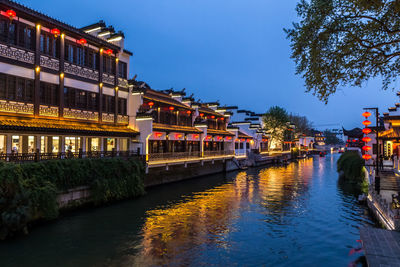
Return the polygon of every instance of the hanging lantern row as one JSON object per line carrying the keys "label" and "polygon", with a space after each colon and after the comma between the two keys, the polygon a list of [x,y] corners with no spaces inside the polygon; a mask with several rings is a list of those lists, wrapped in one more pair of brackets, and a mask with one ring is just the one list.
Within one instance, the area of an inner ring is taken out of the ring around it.
{"label": "hanging lantern row", "polygon": [[[364,156],[363,154],[362,158],[367,161],[371,159],[373,157],[369,154],[366,153],[371,150],[371,146],[368,145],[368,144],[371,140],[371,138],[367,136],[366,136],[362,138],[362,141],[366,143],[365,144],[362,148],[363,152],[364,150]],[[371,133],[373,131],[367,126],[371,125],[371,121],[367,120],[369,119],[367,118],[371,116],[371,113],[366,111],[361,115],[367,119],[362,122],[362,124],[366,127],[361,131],[366,135],[367,135]]]}

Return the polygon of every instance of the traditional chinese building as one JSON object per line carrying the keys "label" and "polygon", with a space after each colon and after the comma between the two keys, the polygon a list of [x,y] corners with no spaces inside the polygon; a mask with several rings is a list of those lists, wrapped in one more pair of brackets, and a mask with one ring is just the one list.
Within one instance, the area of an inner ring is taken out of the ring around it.
{"label": "traditional chinese building", "polygon": [[129,58],[132,54],[124,48],[124,34],[116,31],[102,21],[80,29],[64,23],[15,2],[4,0],[0,5],[0,152],[7,154],[17,154],[40,153],[60,157],[65,153],[85,155],[92,155],[107,152],[129,151],[136,148],[136,139],[139,133],[129,126],[129,106],[133,100],[128,91]]}

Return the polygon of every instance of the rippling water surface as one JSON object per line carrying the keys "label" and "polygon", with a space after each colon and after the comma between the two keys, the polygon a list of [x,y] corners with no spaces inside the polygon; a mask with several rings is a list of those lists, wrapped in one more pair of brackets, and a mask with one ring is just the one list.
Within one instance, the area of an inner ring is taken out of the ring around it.
{"label": "rippling water surface", "polygon": [[337,155],[329,155],[325,158],[316,157],[290,164],[285,167],[257,168],[242,172],[211,176],[163,186],[151,189],[145,197],[97,209],[78,212],[52,223],[33,229],[30,235],[0,245],[0,266],[210,266],[345,266],[359,255],[349,256],[350,248],[359,246],[356,241],[359,237],[358,229],[359,225],[372,224],[365,208],[356,203],[357,194],[350,185],[339,183],[336,168]]}

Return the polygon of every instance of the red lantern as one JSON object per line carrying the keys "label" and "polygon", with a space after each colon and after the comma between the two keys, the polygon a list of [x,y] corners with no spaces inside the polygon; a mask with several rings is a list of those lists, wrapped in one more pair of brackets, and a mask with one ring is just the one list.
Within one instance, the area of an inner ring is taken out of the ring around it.
{"label": "red lantern", "polygon": [[369,126],[371,123],[371,121],[367,120],[366,120],[361,123],[365,126]]}
{"label": "red lantern", "polygon": [[211,116],[212,119],[215,119],[215,116]]}
{"label": "red lantern", "polygon": [[371,114],[370,112],[364,112],[362,115],[363,117],[367,118],[372,115]]}
{"label": "red lantern", "polygon": [[154,104],[154,102],[148,102],[148,104],[151,108]]}
{"label": "red lantern", "polygon": [[87,40],[83,38],[79,39],[81,40],[77,40],[77,44],[78,43],[82,45],[85,45],[87,42]]}
{"label": "red lantern", "polygon": [[172,106],[170,106],[169,109],[171,111],[173,111],[175,108]]}
{"label": "red lantern", "polygon": [[6,12],[7,16],[12,20],[15,16],[16,18],[16,12],[13,10],[7,10]]}
{"label": "red lantern", "polygon": [[351,141],[356,142],[358,141],[354,139]]}
{"label": "red lantern", "polygon": [[195,135],[193,135],[193,137],[194,139],[198,139],[199,137],[199,135],[197,134]]}
{"label": "red lantern", "polygon": [[113,50],[111,49],[107,49],[105,52],[106,54],[111,55],[113,52]]}
{"label": "red lantern", "polygon": [[364,151],[368,151],[372,148],[369,146],[364,146],[362,148]]}
{"label": "red lantern", "polygon": [[198,114],[202,117],[204,116],[204,113],[202,113]]}
{"label": "red lantern", "polygon": [[370,133],[371,133],[372,130],[368,128],[365,128],[361,131],[365,134],[368,135]]}
{"label": "red lantern", "polygon": [[372,156],[368,154],[364,154],[362,157],[364,158],[362,159],[368,160],[372,158]]}
{"label": "red lantern", "polygon": [[189,116],[191,113],[191,111],[189,110],[186,112]]}
{"label": "red lantern", "polygon": [[51,31],[52,34],[56,37],[58,37],[60,34],[60,30],[56,28],[53,28]]}
{"label": "red lantern", "polygon": [[369,137],[366,137],[362,138],[362,142],[363,141],[367,143],[371,141],[371,138]]}
{"label": "red lantern", "polygon": [[153,134],[156,135],[154,136],[158,138],[162,136],[164,134],[160,133],[156,132],[158,133]]}

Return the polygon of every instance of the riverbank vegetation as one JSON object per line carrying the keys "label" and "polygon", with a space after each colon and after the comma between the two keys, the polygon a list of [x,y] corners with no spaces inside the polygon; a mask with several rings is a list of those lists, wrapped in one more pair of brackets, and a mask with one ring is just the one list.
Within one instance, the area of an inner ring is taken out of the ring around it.
{"label": "riverbank vegetation", "polygon": [[28,223],[41,219],[46,220],[57,218],[59,214],[59,207],[56,196],[68,190],[82,186],[88,187],[91,196],[90,200],[96,205],[139,196],[144,194],[144,165],[139,159],[133,158],[128,160],[117,158],[109,159],[70,159],[20,164],[8,163],[0,163],[0,240],[19,232],[27,232]]}
{"label": "riverbank vegetation", "polygon": [[340,174],[340,179],[353,184],[357,186],[360,191],[366,192],[368,186],[366,180],[365,181],[366,170],[364,166],[364,161],[361,157],[358,152],[354,151],[345,151],[340,157],[337,162],[337,170]]}

